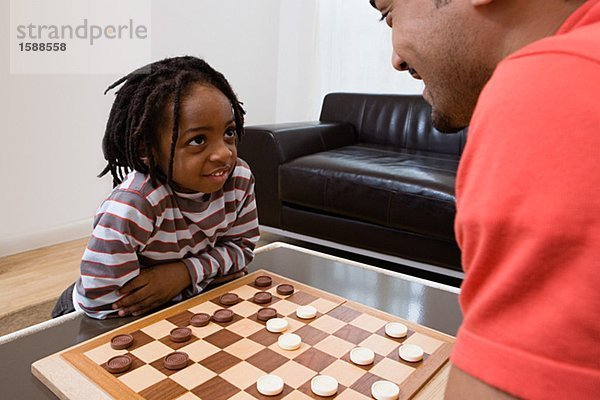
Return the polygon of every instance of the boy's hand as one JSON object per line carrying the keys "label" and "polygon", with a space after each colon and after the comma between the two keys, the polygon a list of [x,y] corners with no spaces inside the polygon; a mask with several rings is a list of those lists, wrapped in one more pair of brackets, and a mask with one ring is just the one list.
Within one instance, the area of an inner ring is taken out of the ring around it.
{"label": "boy's hand", "polygon": [[244,268],[236,273],[228,275],[223,275],[216,278],[212,280],[210,284],[207,286],[207,290],[212,288],[242,277],[248,274],[247,268]]}
{"label": "boy's hand", "polygon": [[152,267],[145,268],[140,271],[140,275],[128,282],[118,291],[120,295],[126,296],[113,304],[112,309],[122,309],[117,313],[121,317],[126,316],[131,314],[135,316],[143,314],[161,305],[172,299],[182,292],[185,288],[191,284],[191,279],[187,268],[185,264],[181,262],[163,264]]}

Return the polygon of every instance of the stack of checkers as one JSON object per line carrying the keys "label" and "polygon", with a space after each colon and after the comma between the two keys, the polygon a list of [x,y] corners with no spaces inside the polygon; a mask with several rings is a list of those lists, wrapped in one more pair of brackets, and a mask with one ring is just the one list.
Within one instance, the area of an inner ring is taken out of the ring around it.
{"label": "stack of checkers", "polygon": [[[435,372],[447,359],[447,343],[411,330],[401,323],[393,322],[358,309],[333,296],[319,296],[316,290],[297,290],[289,283],[277,284],[270,276],[260,276],[253,281],[146,326],[130,334],[112,336],[109,348],[103,345],[84,352],[85,356],[100,365],[120,382],[145,399],[183,400],[202,399],[254,399],[264,397],[306,399],[334,396],[357,399],[394,399],[404,395],[403,387],[417,388],[427,380],[428,376],[411,377],[432,355],[431,373]],[[434,353],[443,347],[445,356],[432,357]],[[421,380],[416,384],[402,385],[411,379]]]}

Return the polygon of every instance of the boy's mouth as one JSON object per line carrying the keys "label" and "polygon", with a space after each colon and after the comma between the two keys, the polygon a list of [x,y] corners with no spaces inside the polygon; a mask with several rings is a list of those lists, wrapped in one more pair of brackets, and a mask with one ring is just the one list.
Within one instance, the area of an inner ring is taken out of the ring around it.
{"label": "boy's mouth", "polygon": [[207,174],[210,176],[220,176],[226,173],[226,171],[221,171],[219,172],[213,173],[211,174]]}
{"label": "boy's mouth", "polygon": [[204,174],[204,176],[211,177],[220,177],[228,174],[231,168],[230,166],[226,166],[214,170],[207,174]]}

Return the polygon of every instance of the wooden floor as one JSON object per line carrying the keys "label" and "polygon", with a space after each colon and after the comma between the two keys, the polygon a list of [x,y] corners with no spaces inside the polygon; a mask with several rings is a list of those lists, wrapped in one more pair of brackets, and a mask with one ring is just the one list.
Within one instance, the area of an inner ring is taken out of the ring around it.
{"label": "wooden floor", "polygon": [[67,286],[75,281],[79,274],[79,264],[88,239],[80,239],[61,244],[0,258],[0,302],[3,306],[0,312],[0,317],[14,311],[56,298]]}
{"label": "wooden floor", "polygon": [[[0,302],[3,306],[0,310],[0,318],[5,315],[21,309],[57,298],[64,289],[79,277],[79,264],[87,243],[87,238],[85,238],[5,257],[0,258]],[[258,246],[264,245],[283,238],[263,233]]]}

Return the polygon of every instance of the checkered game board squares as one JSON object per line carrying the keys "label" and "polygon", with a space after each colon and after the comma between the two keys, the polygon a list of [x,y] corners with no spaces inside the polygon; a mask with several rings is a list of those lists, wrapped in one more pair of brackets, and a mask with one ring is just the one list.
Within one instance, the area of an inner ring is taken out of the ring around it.
{"label": "checkered game board squares", "polygon": [[165,379],[143,390],[139,393],[142,397],[148,400],[174,400],[178,398],[187,392],[187,389],[178,384],[170,379]]}
{"label": "checkered game board squares", "polygon": [[166,318],[166,320],[178,327],[185,327],[189,325],[190,325],[190,320],[194,313],[190,311],[186,310],[182,312],[170,317]]}
{"label": "checkered game board squares", "polygon": [[[369,399],[372,382],[384,379],[398,383],[403,391],[402,381],[420,382],[424,379],[412,375],[446,342],[422,333],[409,330],[407,337],[398,339],[385,336],[385,324],[390,321],[382,313],[362,311],[362,306],[336,299],[332,296],[317,296],[299,284],[292,295],[282,296],[275,291],[279,281],[273,277],[273,284],[268,288],[254,286],[253,282],[229,288],[228,292],[235,293],[242,299],[236,304],[228,307],[218,304],[218,295],[142,327],[130,334],[135,337],[133,346],[125,350],[113,350],[107,342],[82,353],[97,365],[104,367],[107,360],[115,355],[128,354],[133,360],[132,368],[124,373],[111,375],[144,398],[170,400],[227,399],[242,400],[267,398],[257,393],[256,382],[260,376],[270,373],[281,376],[285,384],[284,393],[267,399],[320,399],[310,389],[310,379],[319,374],[332,375],[339,383],[336,399]],[[265,330],[266,321],[257,320],[257,311],[263,307],[276,308],[279,317],[287,320],[289,324],[288,332],[297,334],[303,339],[300,348],[292,351],[283,350],[276,344],[280,334]],[[196,313],[204,312],[210,315],[220,308],[228,308],[234,312],[233,320],[226,323],[211,322],[203,327],[190,326],[190,318]],[[411,363],[399,359],[398,348],[404,343],[418,344],[425,350],[424,361]],[[366,366],[360,366],[350,362],[349,351],[358,346],[363,346],[375,351],[375,362]],[[164,367],[163,357],[176,350],[187,353],[190,359],[186,368],[179,370],[169,370]],[[178,343],[170,341],[169,334],[173,328],[187,326],[192,330],[192,337],[188,342]],[[294,314],[299,305],[311,305],[317,309],[317,317],[312,319],[300,319]],[[268,291],[274,299],[268,304],[255,304],[251,300],[257,291]]]}
{"label": "checkered game board squares", "polygon": [[[328,300],[306,292],[297,288],[293,294],[285,296],[277,293],[276,287],[281,283],[274,279],[271,286],[265,287],[256,287],[253,282],[247,284],[231,290],[230,292],[237,294],[240,300],[237,304],[230,306],[224,306],[219,303],[220,295],[210,299],[209,303],[218,308],[229,308],[237,314],[244,317],[250,316],[258,311],[261,307],[274,307],[281,316],[295,317],[295,312],[298,306],[305,305],[311,305],[317,308],[319,314],[324,314],[338,306],[340,302]],[[253,296],[260,291],[266,291],[272,295],[272,302],[265,304],[257,304],[253,302]],[[200,312],[195,309],[190,309],[191,312]],[[210,311],[214,312],[214,308]]]}
{"label": "checkered game board squares", "polygon": [[207,381],[190,391],[201,399],[220,400],[225,400],[230,398],[241,390],[226,380],[219,376],[215,376],[215,377]]}
{"label": "checkered game board squares", "polygon": [[[318,373],[332,376],[338,380],[339,385],[337,398],[370,399],[370,389],[373,382],[384,379],[396,382],[401,382],[409,378],[414,371],[425,362],[409,363],[399,358],[398,351],[403,342],[413,342],[420,345],[424,343],[428,345],[428,350],[435,349],[444,342],[410,331],[408,338],[398,339],[387,337],[383,329],[388,321],[366,314],[347,306],[342,305],[311,321],[293,332],[302,336],[303,341],[309,348],[304,350],[291,361],[313,373],[305,382],[296,387],[298,391],[311,398],[319,398],[310,391],[310,379]],[[375,360],[373,364],[362,366],[351,363],[349,355],[351,350],[358,346],[368,347],[375,352]],[[426,352],[424,361],[430,356]],[[378,335],[380,330],[384,335]]]}

